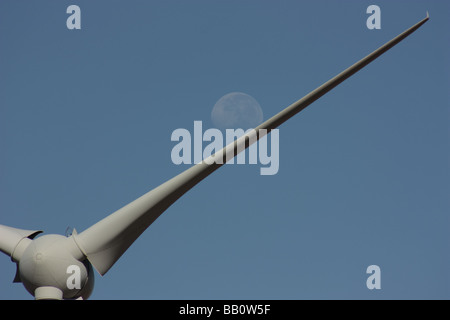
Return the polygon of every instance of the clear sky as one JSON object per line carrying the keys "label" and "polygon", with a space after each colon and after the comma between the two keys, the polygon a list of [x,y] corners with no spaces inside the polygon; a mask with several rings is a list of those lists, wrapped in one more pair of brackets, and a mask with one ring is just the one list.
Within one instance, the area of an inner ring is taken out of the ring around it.
{"label": "clear sky", "polygon": [[[430,13],[430,21],[403,42],[280,127],[280,169],[275,176],[260,176],[259,165],[226,165],[191,190],[154,222],[104,277],[97,275],[92,299],[450,299],[450,164],[450,62],[449,1],[270,1],[252,0],[210,1],[0,1],[0,223],[14,227],[63,234],[68,226],[83,230],[189,167],[172,163],[170,155],[175,144],[170,138],[174,129],[185,128],[192,131],[195,119],[203,121],[204,128],[212,127],[211,110],[220,97],[234,91],[247,93],[258,101],[267,119],[412,25]],[[20,284],[12,284],[16,266],[5,255],[0,256],[0,299],[33,299]],[[66,8],[73,3],[81,7],[81,30],[66,29]],[[366,8],[373,3],[381,7],[381,30],[368,30]],[[372,264],[381,267],[381,290],[368,290],[366,268]]]}

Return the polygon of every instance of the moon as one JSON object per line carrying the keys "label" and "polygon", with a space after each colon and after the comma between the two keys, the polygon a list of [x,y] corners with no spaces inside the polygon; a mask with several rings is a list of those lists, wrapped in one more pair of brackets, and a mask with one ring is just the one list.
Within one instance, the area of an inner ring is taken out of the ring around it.
{"label": "moon", "polygon": [[250,95],[240,92],[232,92],[225,95],[218,100],[214,106],[211,113],[211,119],[213,123],[217,128],[222,129],[232,128],[234,129],[241,128],[245,130],[256,127],[263,122],[263,112],[258,102]]}

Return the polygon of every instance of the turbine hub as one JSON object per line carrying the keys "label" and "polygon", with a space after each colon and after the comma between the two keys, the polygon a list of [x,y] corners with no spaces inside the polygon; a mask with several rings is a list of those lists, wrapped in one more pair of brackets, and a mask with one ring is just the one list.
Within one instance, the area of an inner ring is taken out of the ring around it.
{"label": "turbine hub", "polygon": [[[19,262],[19,270],[20,278],[28,292],[37,298],[42,296],[41,292],[61,292],[62,294],[55,295],[55,299],[61,298],[65,299],[88,298],[93,288],[94,276],[92,267],[86,259],[79,261],[72,255],[73,240],[60,235],[44,235],[31,242],[24,252]],[[53,291],[47,289],[54,288]],[[49,298],[47,294],[43,296]]]}

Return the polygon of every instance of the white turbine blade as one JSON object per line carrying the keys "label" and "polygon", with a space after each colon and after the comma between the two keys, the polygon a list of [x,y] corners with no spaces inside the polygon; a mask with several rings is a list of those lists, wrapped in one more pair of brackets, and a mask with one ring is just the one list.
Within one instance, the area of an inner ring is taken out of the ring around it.
{"label": "white turbine blade", "polygon": [[[38,234],[42,232],[41,230],[27,230],[10,227],[4,225],[0,225],[0,251],[10,256],[13,262],[19,262],[22,255],[25,250],[32,241],[32,239]],[[20,276],[18,270],[18,264],[16,267],[16,272],[15,276],[13,280],[14,283],[21,282]]]}
{"label": "white turbine blade", "polygon": [[24,249],[22,244],[19,246],[23,239],[32,239],[38,234],[43,231],[37,230],[27,230],[10,227],[4,225],[0,225],[0,251],[10,256],[12,260],[17,262],[20,258],[21,254]]}
{"label": "white turbine blade", "polygon": [[[127,249],[151,223],[180,197],[198,183],[223,165],[214,162],[210,165],[210,158],[190,168],[105,218],[78,235],[74,234],[73,237],[81,250],[101,275],[105,274]],[[277,127],[371,62],[394,46],[416,30],[428,20],[428,15],[427,17],[367,56],[310,93],[285,109],[256,128],[257,139],[261,139],[260,129],[265,129],[269,132]],[[215,155],[225,159],[226,153],[235,155],[249,146],[248,137],[243,136],[232,143]],[[227,156],[226,160],[231,159]]]}

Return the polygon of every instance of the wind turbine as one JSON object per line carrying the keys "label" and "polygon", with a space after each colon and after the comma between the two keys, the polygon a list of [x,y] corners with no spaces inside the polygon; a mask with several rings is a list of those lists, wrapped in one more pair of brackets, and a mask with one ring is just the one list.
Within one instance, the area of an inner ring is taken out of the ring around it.
{"label": "wind turbine", "polygon": [[[12,261],[16,263],[17,269],[14,282],[22,282],[28,292],[38,299],[85,299],[89,297],[94,287],[94,268],[103,276],[142,233],[168,208],[185,193],[220,167],[227,161],[276,128],[364,67],[407,37],[429,20],[428,11],[426,17],[399,35],[305,96],[255,128],[256,137],[246,134],[234,141],[217,153],[188,169],[98,222],[81,233],[75,231],[69,236],[52,234],[35,237],[43,231],[37,230],[26,230],[0,225],[0,250],[11,257]],[[78,269],[79,285],[74,288],[68,285],[69,269]]]}

